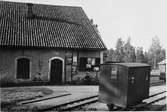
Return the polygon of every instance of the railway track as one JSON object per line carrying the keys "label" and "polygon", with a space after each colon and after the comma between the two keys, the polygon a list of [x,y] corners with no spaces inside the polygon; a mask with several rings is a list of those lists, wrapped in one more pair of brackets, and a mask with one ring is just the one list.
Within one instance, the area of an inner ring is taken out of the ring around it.
{"label": "railway track", "polygon": [[[163,91],[158,93],[157,93],[149,96],[149,98],[145,100],[140,104],[124,109],[122,108],[117,107],[119,108],[114,109],[114,111],[141,111],[148,110],[154,107],[151,105],[153,105],[158,102],[164,100],[166,100],[166,94],[165,96],[166,92],[167,91]],[[156,110],[161,110],[159,109],[163,108],[164,105],[154,108]]]}
{"label": "railway track", "polygon": [[[66,103],[68,104],[59,105],[59,106],[48,109],[45,109],[45,111],[52,110],[67,111],[77,110],[81,110],[83,109],[79,109],[83,106],[87,106],[85,105],[91,104],[97,102],[98,102],[98,96],[93,96],[95,97],[85,98],[87,99],[82,99],[77,101],[77,100],[72,102]],[[153,98],[151,101],[148,101],[141,104],[139,104],[133,107],[125,109],[119,108],[113,109],[116,111],[123,111],[127,110],[131,111],[142,110],[145,108],[146,109],[151,105],[152,105],[157,102],[165,99],[166,97],[167,96],[159,97],[161,96],[161,95],[166,93],[166,91],[163,91],[152,95],[150,95],[149,99],[152,98]],[[160,106],[162,107],[157,108],[157,110],[163,107],[165,105]],[[160,96],[158,97],[156,96]],[[155,98],[153,97],[157,97]]]}
{"label": "railway track", "polygon": [[77,100],[69,101],[69,102],[57,105],[47,108],[43,109],[39,109],[38,111],[65,111],[69,110],[67,111],[73,110],[82,106],[89,104],[94,103],[98,101],[98,95],[94,95],[92,96],[84,98],[81,98]]}
{"label": "railway track", "polygon": [[[149,111],[147,110],[152,111],[158,111],[156,110],[162,111],[162,109],[166,107],[166,95],[165,97],[166,91],[161,91],[163,92],[160,92],[150,95],[148,99],[145,100],[139,104],[125,109],[120,107],[115,106],[114,109],[110,110],[113,111]],[[100,111],[98,110],[103,111],[101,110],[105,111],[103,110],[107,111],[108,110],[107,106],[106,108],[103,106],[98,108],[96,105],[101,105],[101,103],[97,102],[96,103],[96,104],[91,105],[93,106],[89,105],[87,108],[86,106],[80,109],[80,108],[74,110],[79,110],[90,111],[94,110],[92,111]],[[161,105],[157,106],[157,103],[160,103],[161,101]]]}
{"label": "railway track", "polygon": [[[97,102],[98,102],[98,95],[91,95],[93,96],[84,97],[86,98],[81,98],[76,100],[76,99],[60,104],[56,105],[56,104],[52,106],[45,108],[38,109],[37,111],[67,111],[78,110],[83,109],[81,108],[87,105],[93,104]],[[154,100],[147,101],[146,99],[146,102],[135,106],[127,109],[116,108],[114,109],[115,111],[119,110],[117,111],[126,110],[139,110],[149,106],[150,105],[151,105],[159,101],[166,99],[166,96],[161,97],[161,95],[166,93],[166,91],[161,91],[163,92],[156,93],[152,95],[149,96],[149,100],[151,98]],[[150,88],[152,86],[156,86],[156,84],[160,85],[158,84],[160,83],[152,83],[154,84],[150,84]],[[27,105],[30,102],[26,102]],[[41,101],[40,99],[39,103]],[[48,98],[47,100],[49,101]],[[158,96],[160,97],[157,97]],[[56,98],[55,99],[56,101]]]}
{"label": "railway track", "polygon": [[154,82],[150,83],[150,87],[153,86],[158,86],[163,84],[167,84],[163,81],[157,81],[159,82]]}
{"label": "railway track", "polygon": [[[140,110],[140,109],[148,106],[152,104],[162,100],[166,98],[166,96],[158,98],[157,99],[155,98],[151,101],[146,102],[148,103],[140,104],[130,109],[131,110]],[[73,107],[73,104],[70,106],[64,108],[63,110],[67,111],[68,110],[73,110],[77,108],[81,107],[88,104],[84,103],[86,104],[82,103],[77,103],[79,104],[75,106],[75,104]],[[163,92],[156,93],[152,95],[149,96],[149,98],[151,98],[155,97],[159,95],[161,95],[167,92],[165,91],[161,91]],[[151,82],[150,87],[155,86],[157,86],[162,84],[165,82],[155,82],[157,83],[152,83]],[[93,103],[98,101],[98,95],[93,102],[89,102],[89,104]],[[117,108],[117,109],[114,110],[127,110],[129,109],[124,109]]]}

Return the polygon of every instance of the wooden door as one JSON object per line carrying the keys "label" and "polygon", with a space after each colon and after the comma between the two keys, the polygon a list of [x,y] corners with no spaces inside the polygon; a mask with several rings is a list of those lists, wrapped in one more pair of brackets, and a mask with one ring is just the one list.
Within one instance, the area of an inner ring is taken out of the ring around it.
{"label": "wooden door", "polygon": [[58,59],[53,59],[52,61],[51,59],[50,73],[50,82],[53,83],[61,83],[62,81],[62,72],[63,66],[62,68],[63,64],[62,66],[62,61]]}

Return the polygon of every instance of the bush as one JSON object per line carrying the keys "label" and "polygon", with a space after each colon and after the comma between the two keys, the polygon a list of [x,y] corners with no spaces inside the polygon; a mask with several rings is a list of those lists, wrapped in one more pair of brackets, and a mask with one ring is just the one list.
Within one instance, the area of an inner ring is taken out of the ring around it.
{"label": "bush", "polygon": [[73,78],[72,84],[88,85],[98,85],[98,79],[95,72],[80,72],[79,74],[74,77]]}

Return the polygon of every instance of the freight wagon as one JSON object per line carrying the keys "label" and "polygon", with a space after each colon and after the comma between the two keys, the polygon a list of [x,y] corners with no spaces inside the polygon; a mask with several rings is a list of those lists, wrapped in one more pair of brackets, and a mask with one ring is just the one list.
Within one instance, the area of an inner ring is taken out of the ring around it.
{"label": "freight wagon", "polygon": [[149,65],[142,63],[103,63],[105,64],[101,64],[100,68],[99,81],[100,82],[99,87],[99,101],[105,103],[106,103],[110,110],[115,106],[121,107],[123,108],[127,108],[137,104],[143,100],[149,97],[149,89],[150,75],[150,71],[151,69]]}

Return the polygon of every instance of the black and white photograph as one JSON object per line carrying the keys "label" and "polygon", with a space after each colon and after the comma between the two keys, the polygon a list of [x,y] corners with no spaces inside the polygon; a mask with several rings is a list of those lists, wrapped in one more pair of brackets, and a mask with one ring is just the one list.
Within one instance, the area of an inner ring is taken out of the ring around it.
{"label": "black and white photograph", "polygon": [[166,98],[166,63],[167,33],[167,0],[0,0],[0,112],[36,112],[87,111],[146,111],[167,111]]}

